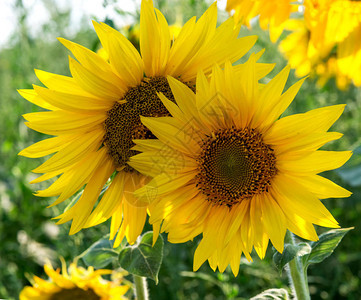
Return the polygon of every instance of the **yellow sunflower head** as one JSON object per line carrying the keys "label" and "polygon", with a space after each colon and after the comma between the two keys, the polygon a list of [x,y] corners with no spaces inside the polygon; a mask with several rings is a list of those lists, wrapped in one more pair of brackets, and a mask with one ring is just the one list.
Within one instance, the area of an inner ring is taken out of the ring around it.
{"label": "yellow sunflower head", "polygon": [[291,32],[286,38],[282,40],[279,46],[280,50],[288,60],[289,65],[296,70],[296,75],[300,77],[305,76],[309,74],[313,74],[317,65],[327,59],[333,47],[325,47],[317,48],[311,39],[312,34],[308,28],[305,21],[301,19],[293,19],[286,22],[285,28]]}
{"label": "yellow sunflower head", "polygon": [[337,58],[333,56],[330,56],[327,61],[323,63],[323,62],[319,63],[315,68],[315,73],[316,73],[318,77],[317,84],[321,87],[325,85],[330,78],[335,78],[336,84],[339,90],[346,90],[349,86],[351,82],[351,80],[348,76],[343,74],[340,70],[338,62],[339,63]]}
{"label": "yellow sunflower head", "polygon": [[253,54],[241,70],[226,63],[224,71],[216,65],[209,82],[203,72],[198,73],[196,94],[184,84],[171,77],[167,77],[177,104],[160,94],[160,98],[173,117],[152,118],[144,117],[142,121],[158,139],[154,140],[137,140],[135,149],[144,152],[130,158],[130,166],[153,178],[148,185],[135,192],[140,197],[150,197],[150,221],[156,231],[167,232],[169,241],[176,243],[192,240],[197,235],[202,234],[202,239],[195,252],[194,270],[198,269],[207,259],[214,270],[218,267],[222,273],[229,263],[234,274],[238,273],[241,253],[251,260],[250,254],[253,248],[262,259],[265,255],[269,239],[279,252],[283,251],[285,234],[287,229],[303,238],[314,241],[318,239],[313,224],[334,228],[340,226],[319,199],[333,197],[348,197],[350,192],[317,174],[343,165],[351,155],[350,151],[330,151],[318,150],[326,143],[340,138],[343,134],[327,131],[339,117],[344,109],[344,105],[330,106],[295,115],[279,118],[293,100],[304,80],[299,81],[283,92],[290,70],[288,66],[264,86],[258,83],[255,60]]}
{"label": "yellow sunflower head", "polygon": [[298,5],[296,1],[288,0],[228,0],[226,10],[233,14],[236,21],[244,24],[249,25],[251,20],[257,16],[259,16],[259,22],[262,29],[269,29],[270,33],[270,38],[272,42],[276,42],[284,29],[285,23],[290,17],[291,13],[298,11]]}
{"label": "yellow sunflower head", "polygon": [[120,283],[119,278],[117,283],[103,279],[101,275],[109,274],[113,271],[101,269],[95,271],[91,266],[86,269],[76,266],[76,263],[71,263],[68,272],[64,260],[61,274],[60,269],[54,270],[50,263],[47,263],[44,267],[45,273],[49,276],[48,280],[41,279],[40,277],[34,276],[33,279],[34,283],[32,287],[26,286],[21,292],[19,296],[20,300],[100,300],[115,300],[128,299],[124,296],[130,287]]}
{"label": "yellow sunflower head", "polygon": [[288,20],[285,24],[285,28],[292,31],[280,44],[280,48],[288,60],[291,67],[295,68],[297,76],[303,76],[308,74],[321,76],[317,82],[321,85],[325,84],[331,77],[335,78],[338,88],[343,89],[347,89],[351,81],[357,86],[361,86],[361,41],[361,2],[344,0],[325,1],[317,0],[308,0],[304,1],[305,8],[304,19],[294,19]]}
{"label": "yellow sunflower head", "polygon": [[[56,153],[32,172],[44,174],[32,182],[37,183],[61,175],[57,180],[46,189],[36,192],[39,197],[59,196],[53,205],[59,204],[73,195],[85,186],[84,191],[74,205],[58,217],[61,224],[72,220],[70,235],[83,228],[96,225],[112,217],[111,240],[118,231],[116,246],[126,235],[128,242],[133,243],[141,232],[146,218],[146,204],[138,202],[133,196],[133,191],[147,182],[148,178],[132,168],[128,163],[130,157],[136,153],[133,149],[133,139],[153,138],[152,133],[140,122],[140,116],[156,117],[170,115],[157,96],[156,92],[161,92],[172,100],[173,96],[165,76],[171,76],[177,78],[194,90],[196,73],[202,69],[206,74],[210,73],[212,65],[216,63],[223,65],[226,60],[235,61],[241,57],[252,47],[256,40],[255,36],[238,38],[240,26],[235,26],[233,19],[229,19],[217,27],[217,8],[215,3],[197,20],[193,17],[183,26],[175,40],[171,38],[170,30],[166,20],[160,11],[154,9],[152,0],[143,0],[141,4],[140,29],[140,54],[135,48],[121,33],[105,24],[94,22],[94,27],[104,49],[99,55],[82,46],[64,39],[59,39],[62,44],[70,50],[76,59],[69,57],[71,76],[69,77],[37,70],[36,75],[46,87],[34,85],[33,89],[20,90],[20,94],[29,101],[45,109],[41,112],[25,114],[26,124],[29,128],[54,137],[39,142],[21,151],[19,155],[34,158]],[[99,203],[94,207],[102,190],[107,184],[109,186]]]}
{"label": "yellow sunflower head", "polygon": [[[355,30],[361,25],[361,5],[360,1],[348,0],[304,0],[305,12],[305,18],[308,27],[312,32],[312,36],[313,42],[317,45],[330,45],[342,42]],[[356,44],[360,41],[354,40]]]}

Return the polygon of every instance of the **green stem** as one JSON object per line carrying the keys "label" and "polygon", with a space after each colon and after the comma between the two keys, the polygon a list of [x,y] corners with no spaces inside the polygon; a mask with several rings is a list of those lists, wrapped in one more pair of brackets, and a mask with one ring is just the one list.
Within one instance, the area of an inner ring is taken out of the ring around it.
{"label": "green stem", "polygon": [[[307,279],[307,275],[304,269],[303,264],[299,257],[296,256],[293,260],[289,262],[287,270],[292,288],[295,294],[296,299],[301,300],[311,300],[310,296]],[[287,231],[285,239],[285,242],[292,245],[296,245],[293,236],[291,232]]]}
{"label": "green stem", "polygon": [[145,277],[141,277],[139,276],[133,275],[134,285],[135,285],[136,299],[139,300],[149,300],[149,298],[147,286],[147,282]]}

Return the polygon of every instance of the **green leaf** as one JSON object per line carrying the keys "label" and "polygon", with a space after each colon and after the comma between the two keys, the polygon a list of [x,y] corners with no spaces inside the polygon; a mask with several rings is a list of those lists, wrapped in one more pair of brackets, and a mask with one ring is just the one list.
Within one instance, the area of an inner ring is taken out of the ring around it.
{"label": "green leaf", "polygon": [[352,167],[346,168],[344,168],[337,171],[337,172],[343,180],[353,187],[360,186],[361,184],[361,167],[360,165]]}
{"label": "green leaf", "polygon": [[256,295],[256,296],[251,298],[250,300],[257,300],[268,299],[287,300],[289,299],[289,296],[287,290],[280,288],[282,289],[269,289],[265,291],[260,294]]}
{"label": "green leaf", "polygon": [[335,170],[336,173],[346,182],[353,187],[360,186],[361,184],[361,146],[358,146],[357,148],[353,150],[353,154],[349,161],[343,166],[340,168]]}
{"label": "green leaf", "polygon": [[152,232],[148,232],[139,238],[136,245],[124,247],[119,254],[119,261],[122,268],[126,270],[130,273],[138,276],[150,278],[151,279],[158,283],[158,273],[162,262],[163,256],[163,244],[164,246],[163,238],[159,235],[158,239],[153,248],[152,246],[153,234]]}
{"label": "green leaf", "polygon": [[319,240],[315,242],[311,242],[310,245],[312,249],[310,253],[302,257],[302,261],[306,269],[310,264],[317,263],[321,262],[333,253],[334,250],[338,245],[342,239],[349,231],[353,229],[353,227],[350,228],[346,228],[330,230],[331,231],[326,232],[319,236]]}
{"label": "green leaf", "polygon": [[113,241],[109,240],[109,234],[104,237],[93,244],[85,251],[79,255],[79,258],[82,258],[84,262],[87,266],[92,266],[96,269],[103,268],[117,259],[118,253],[113,247]]}
{"label": "green leaf", "polygon": [[307,243],[303,242],[296,245],[286,244],[285,243],[284,249],[282,254],[276,251],[273,257],[273,260],[279,272],[282,272],[282,270],[286,264],[292,260],[297,256],[302,256],[307,254],[311,252],[311,246]]}

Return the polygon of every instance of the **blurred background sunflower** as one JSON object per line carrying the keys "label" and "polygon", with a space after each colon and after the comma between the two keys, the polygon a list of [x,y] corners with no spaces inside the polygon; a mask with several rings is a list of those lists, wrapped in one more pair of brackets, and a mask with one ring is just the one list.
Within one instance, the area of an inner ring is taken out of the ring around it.
{"label": "blurred background sunflower", "polygon": [[71,263],[68,270],[64,259],[62,262],[62,269],[58,268],[55,271],[50,263],[44,264],[44,271],[49,277],[46,281],[37,276],[32,276],[32,286],[26,286],[21,292],[19,296],[20,300],[65,300],[69,299],[84,300],[122,300],[127,299],[126,294],[130,288],[129,284],[125,283],[118,277],[117,280],[111,281],[105,279],[101,276],[112,274],[112,271],[103,269],[95,270],[91,267],[86,268],[78,267],[76,262]]}
{"label": "blurred background sunflower", "polygon": [[[101,48],[91,23],[92,19],[105,23],[122,31],[134,45],[139,47],[139,34],[134,20],[139,20],[140,1],[93,0],[89,1],[51,0],[9,0],[0,2],[1,25],[0,48],[0,107],[3,117],[0,126],[0,236],[1,240],[0,255],[0,298],[16,299],[25,285],[30,285],[25,273],[37,274],[41,278],[47,278],[43,266],[47,257],[56,267],[56,259],[59,254],[69,261],[89,247],[93,242],[108,233],[110,223],[106,222],[90,230],[84,230],[73,236],[68,236],[70,224],[57,226],[49,219],[65,210],[66,204],[46,209],[55,199],[39,199],[32,194],[33,190],[44,189],[44,185],[31,186],[28,182],[34,179],[30,171],[44,160],[30,160],[17,157],[18,152],[41,138],[40,134],[27,129],[23,123],[22,114],[36,111],[36,107],[21,98],[15,89],[22,88],[32,88],[31,83],[42,84],[35,78],[34,68],[46,70],[59,74],[70,75],[66,61],[68,53],[55,38],[61,36],[97,52]],[[357,56],[360,40],[350,35],[344,48],[340,47],[341,32],[326,61],[322,59],[311,68],[312,77],[305,81],[291,109],[287,110],[283,116],[294,113],[300,113],[323,106],[346,103],[345,112],[331,130],[344,133],[344,137],[324,148],[331,150],[352,150],[354,154],[350,161],[340,169],[321,174],[351,191],[353,195],[346,199],[327,199],[327,206],[342,227],[355,226],[332,255],[322,264],[309,268],[309,282],[312,299],[360,299],[361,239],[361,204],[359,200],[361,196],[361,93],[354,76],[361,74],[356,64],[350,63],[355,69],[346,67],[353,75],[343,74],[341,79],[334,75],[347,64],[339,64],[338,59],[342,57],[349,65],[349,59]],[[272,251],[268,251],[263,262],[256,258],[252,264],[242,259],[238,277],[234,278],[230,269],[221,274],[210,269],[208,265],[203,265],[197,273],[192,273],[193,255],[199,241],[176,245],[166,243],[164,251],[165,259],[160,270],[158,287],[154,282],[149,282],[150,296],[154,299],[248,299],[266,289],[273,287],[286,287],[288,282],[284,273],[281,277],[272,262]],[[259,61],[278,64],[264,81],[265,83],[289,63],[278,47],[294,33],[300,33],[303,29],[286,24],[277,42],[271,42],[269,32],[261,29],[257,17],[250,20],[251,28],[242,27],[241,36],[256,34],[260,37],[252,51],[267,50]],[[168,1],[159,0],[154,3],[165,16],[169,24],[181,24],[194,15],[200,17],[213,1],[176,0]],[[307,52],[310,27],[306,27],[306,35],[296,37],[306,42],[295,42],[287,48]],[[226,10],[227,2],[221,0],[218,4],[220,22],[230,16]],[[292,70],[285,88],[298,81],[294,71]],[[292,18],[303,19],[303,10],[291,13]],[[328,47],[317,50],[316,56],[322,57]],[[347,86],[346,90],[340,91],[336,85],[340,79],[339,87]],[[361,3],[356,1],[341,1],[354,5]],[[307,55],[301,54],[301,61],[309,59]],[[316,83],[320,79],[322,88]],[[355,27],[353,34],[358,34]]]}

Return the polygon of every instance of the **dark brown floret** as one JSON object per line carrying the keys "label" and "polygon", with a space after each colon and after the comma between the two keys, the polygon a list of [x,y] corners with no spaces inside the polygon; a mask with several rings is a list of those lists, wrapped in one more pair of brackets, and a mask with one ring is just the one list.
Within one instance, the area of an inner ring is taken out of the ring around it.
{"label": "dark brown floret", "polygon": [[[134,171],[127,163],[130,157],[138,152],[130,149],[134,146],[133,139],[146,139],[155,138],[153,134],[141,123],[140,116],[153,117],[169,116],[169,113],[157,95],[157,92],[161,92],[171,101],[175,101],[167,80],[165,77],[153,77],[144,79],[139,86],[130,88],[121,100],[126,100],[126,103],[116,103],[107,113],[108,116],[104,123],[105,133],[103,140],[103,144],[108,148],[109,155],[113,158],[116,168],[121,169],[123,166],[125,171]],[[186,84],[194,90],[194,87],[189,83]]]}
{"label": "dark brown floret", "polygon": [[226,205],[230,207],[245,199],[251,198],[254,194],[260,194],[268,190],[272,179],[277,173],[274,151],[271,147],[263,142],[262,136],[257,130],[248,128],[240,129],[231,128],[219,130],[210,136],[203,142],[202,151],[198,158],[199,170],[196,180],[197,187],[206,195],[208,200],[213,203],[219,205]]}
{"label": "dark brown floret", "polygon": [[49,300],[75,300],[73,299],[82,300],[100,300],[101,298],[91,289],[84,290],[80,288],[76,287],[75,288],[67,289],[63,289],[58,292],[57,292],[50,296]]}

